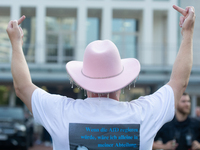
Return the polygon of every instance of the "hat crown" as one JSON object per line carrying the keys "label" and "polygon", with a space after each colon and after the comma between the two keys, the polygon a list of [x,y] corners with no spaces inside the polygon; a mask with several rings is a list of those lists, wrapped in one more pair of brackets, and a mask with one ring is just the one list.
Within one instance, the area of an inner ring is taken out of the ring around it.
{"label": "hat crown", "polygon": [[86,76],[92,78],[107,78],[115,76],[119,74],[123,71],[123,67],[121,63],[121,60],[119,52],[117,48],[114,43],[108,40],[101,41],[99,40],[100,41],[95,41],[91,43],[86,47],[84,56],[83,63],[82,73]]}

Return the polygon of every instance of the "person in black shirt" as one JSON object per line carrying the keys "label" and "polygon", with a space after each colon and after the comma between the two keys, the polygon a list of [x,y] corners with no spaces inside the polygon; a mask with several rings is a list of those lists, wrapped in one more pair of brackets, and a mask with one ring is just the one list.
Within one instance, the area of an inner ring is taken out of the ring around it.
{"label": "person in black shirt", "polygon": [[153,149],[157,149],[174,150],[196,150],[200,149],[200,123],[197,119],[189,117],[189,115],[191,107],[191,103],[190,98],[188,94],[184,93],[183,95],[177,104],[175,116],[173,120],[165,124],[158,132],[154,140]]}

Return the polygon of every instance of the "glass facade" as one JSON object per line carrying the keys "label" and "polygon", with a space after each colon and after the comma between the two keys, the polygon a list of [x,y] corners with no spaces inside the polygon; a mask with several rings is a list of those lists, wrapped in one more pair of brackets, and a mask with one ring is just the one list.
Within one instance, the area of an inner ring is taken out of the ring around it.
{"label": "glass facade", "polygon": [[[54,93],[60,91],[70,97],[73,91],[68,84],[66,75],[65,62],[73,59],[81,61],[85,46],[92,41],[100,39],[110,39],[116,44],[120,51],[122,58],[131,57],[136,57],[140,62],[143,67],[140,80],[133,91],[140,91],[137,93],[147,94],[152,92],[146,92],[148,88],[153,91],[167,80],[171,70],[170,69],[175,59],[178,49],[177,41],[178,33],[178,25],[177,12],[172,9],[171,4],[180,3],[181,7],[185,8],[186,0],[185,2],[173,0],[83,0],[43,0],[41,4],[23,0],[13,1],[1,1],[0,12],[0,81],[1,85],[10,85],[7,87],[0,87],[0,104],[11,104],[15,94],[13,89],[11,90],[13,80],[10,70],[11,53],[12,51],[10,42],[6,30],[8,23],[11,19],[17,19],[21,15],[26,15],[26,19],[21,25],[24,32],[24,43],[23,48],[26,59],[29,63],[34,63],[29,65],[33,82],[39,85],[49,85],[49,80],[55,84],[50,92]],[[194,36],[194,65],[191,76],[190,84],[188,89],[198,96],[197,102],[199,100],[197,83],[199,82],[196,76],[199,72],[198,67],[200,63],[198,48],[198,31]],[[127,93],[130,94],[129,99],[134,99],[138,94],[128,90]],[[141,87],[149,86],[144,91],[136,89]],[[60,85],[64,86],[62,91]],[[196,32],[199,25],[196,25]]]}
{"label": "glass facade", "polygon": [[101,25],[101,20],[102,10],[100,9],[88,9],[87,16],[87,30],[86,35],[87,33],[87,43],[85,44],[88,44],[93,41],[101,39],[100,38]]}
{"label": "glass facade", "polygon": [[112,39],[114,43],[115,43],[119,50],[120,54],[122,58],[132,57],[136,58],[137,56],[137,45],[138,33],[137,35],[138,29],[138,21],[135,19],[117,18],[113,18],[112,25]]}
{"label": "glass facade", "polygon": [[93,41],[98,40],[99,40],[99,19],[94,17],[91,17],[87,19],[87,44],[88,44]]}
{"label": "glass facade", "polygon": [[73,59],[75,49],[76,31],[76,18],[74,17],[54,16],[47,16],[46,19],[46,62],[49,63],[58,63],[63,64]]}
{"label": "glass facade", "polygon": [[0,36],[1,34],[0,39],[0,63],[7,63],[9,62],[10,54],[10,49],[11,47],[8,35],[7,35],[6,31],[8,23],[10,20],[10,8],[5,7],[3,8],[0,7],[0,22],[1,20],[0,27]]}
{"label": "glass facade", "polygon": [[23,48],[24,54],[26,58],[26,61],[29,62],[34,63],[35,61],[35,44],[36,36],[35,38],[36,29],[35,24],[36,26],[35,9],[36,8],[29,8],[25,7],[27,8],[21,8],[21,16],[24,15],[26,16],[26,19],[22,22],[21,26],[23,30],[24,35],[23,40]]}

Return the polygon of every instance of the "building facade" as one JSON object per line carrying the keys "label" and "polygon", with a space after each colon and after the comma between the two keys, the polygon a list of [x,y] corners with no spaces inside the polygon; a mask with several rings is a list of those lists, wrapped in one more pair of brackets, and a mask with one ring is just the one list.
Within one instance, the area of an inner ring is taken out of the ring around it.
{"label": "building facade", "polygon": [[[120,52],[121,58],[135,57],[141,62],[141,72],[135,88],[133,84],[130,92],[127,87],[122,91],[121,100],[128,101],[142,95],[150,94],[166,83],[170,77],[172,67],[178,50],[181,37],[180,34],[178,14],[172,7],[173,4],[184,5],[181,0],[41,0],[30,1],[18,0],[10,0],[6,1],[0,0],[0,86],[7,86],[9,92],[8,97],[10,105],[16,105],[16,97],[13,89],[12,76],[10,71],[11,53],[11,46],[5,30],[10,19],[18,19],[21,15],[25,15],[26,19],[21,25],[24,32],[24,43],[23,48],[30,70],[32,79],[35,84],[47,90],[51,93],[57,93],[77,98],[84,98],[84,92],[77,88],[71,88],[65,68],[66,63],[71,60],[83,60],[84,49],[90,41],[108,39],[113,41],[117,46]],[[191,80],[189,85],[188,92],[192,94],[192,103],[193,111],[197,103],[199,97],[198,92],[193,92],[193,88],[200,87],[198,78],[200,62],[198,58],[197,45],[195,51],[196,55],[194,60],[195,66],[191,75]],[[194,115],[194,111],[191,113]]]}
{"label": "building facade", "polygon": [[189,83],[189,85],[185,91],[191,95],[192,103],[192,116],[195,116],[195,110],[196,106],[200,106],[200,81],[199,83],[200,75],[200,58],[199,60],[200,52],[199,48],[200,44],[199,45],[200,37],[200,16],[198,15],[200,12],[200,1],[192,0],[188,1],[186,0],[182,0],[180,1],[180,5],[182,8],[186,8],[188,6],[194,6],[196,15],[195,25],[194,32],[193,44],[194,54],[193,53],[194,58],[192,71]]}

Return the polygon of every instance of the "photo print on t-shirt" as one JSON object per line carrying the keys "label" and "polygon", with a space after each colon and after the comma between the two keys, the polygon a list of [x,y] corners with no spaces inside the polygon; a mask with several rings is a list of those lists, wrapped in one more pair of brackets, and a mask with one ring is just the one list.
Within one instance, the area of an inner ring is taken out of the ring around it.
{"label": "photo print on t-shirt", "polygon": [[70,123],[69,126],[69,138],[70,150],[114,150],[112,149],[119,150],[125,150],[123,149],[130,150],[139,150],[140,145],[140,125],[138,124],[88,124],[74,123]]}

